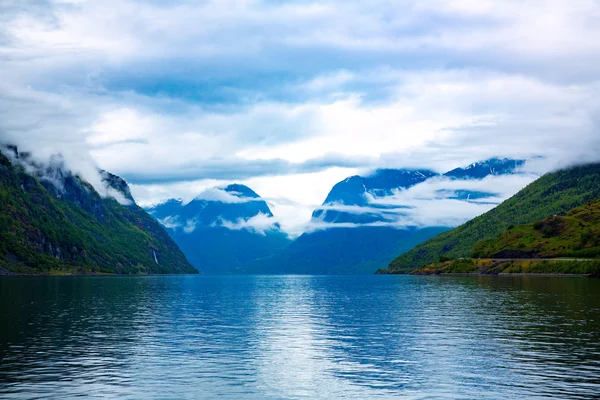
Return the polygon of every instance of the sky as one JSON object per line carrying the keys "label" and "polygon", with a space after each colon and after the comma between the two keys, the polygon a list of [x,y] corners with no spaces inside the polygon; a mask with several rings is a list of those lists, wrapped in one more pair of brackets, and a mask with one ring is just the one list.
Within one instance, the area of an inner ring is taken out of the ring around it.
{"label": "sky", "polygon": [[[429,168],[441,172],[494,156],[520,158],[543,156],[547,161],[546,169],[599,158],[600,143],[600,3],[592,0],[514,0],[400,1],[378,0],[296,0],[136,1],[113,0],[0,0],[0,139],[36,150],[39,155],[61,152],[73,167],[89,162],[126,178],[138,203],[148,205],[172,196],[190,199],[210,187],[235,182],[245,183],[267,200],[287,231],[298,233],[336,181],[384,167]],[[514,191],[514,183],[506,183],[500,191]]]}

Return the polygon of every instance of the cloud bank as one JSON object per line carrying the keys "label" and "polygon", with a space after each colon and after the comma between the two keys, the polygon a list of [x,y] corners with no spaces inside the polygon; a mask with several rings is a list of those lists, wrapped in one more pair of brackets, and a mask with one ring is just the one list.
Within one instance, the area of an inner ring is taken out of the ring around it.
{"label": "cloud bank", "polygon": [[[364,195],[368,201],[368,206],[350,206],[338,204],[332,204],[319,207],[319,210],[340,212],[345,214],[374,216],[374,220],[366,223],[346,222],[328,222],[321,217],[313,218],[307,228],[308,232],[337,228],[386,227],[401,229],[412,227],[455,227],[490,210],[536,179],[538,175],[527,173],[522,174],[491,176],[482,179],[460,180],[451,179],[441,176],[431,178],[423,182],[404,190],[394,190],[392,195],[386,196],[376,196],[368,192]],[[464,193],[473,193],[481,195],[472,199]]]}
{"label": "cloud bank", "polygon": [[[347,2],[339,0],[274,2],[265,0],[151,1],[30,0],[0,3],[0,141],[9,141],[40,152],[40,157],[61,152],[68,164],[82,171],[98,165],[131,181],[136,199],[143,204],[165,197],[193,197],[213,183],[247,182],[272,201],[287,231],[297,231],[310,220],[310,210],[321,204],[327,193],[323,191],[345,177],[383,167],[419,167],[443,171],[495,156],[517,158],[545,156],[538,173],[574,163],[599,160],[600,148],[600,23],[600,4],[590,0],[547,0],[542,8],[537,0],[384,1],[376,0]],[[448,209],[462,204],[447,203]]]}

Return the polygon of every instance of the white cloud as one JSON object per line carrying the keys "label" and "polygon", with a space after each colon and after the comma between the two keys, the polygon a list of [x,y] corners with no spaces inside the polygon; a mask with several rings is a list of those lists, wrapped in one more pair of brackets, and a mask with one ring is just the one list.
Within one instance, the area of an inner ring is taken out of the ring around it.
{"label": "white cloud", "polygon": [[[454,180],[442,176],[429,179],[408,189],[400,190],[395,190],[393,195],[377,196],[366,193],[369,206],[350,206],[339,204],[334,204],[318,207],[325,211],[330,210],[347,214],[358,215],[368,214],[375,216],[378,220],[374,222],[363,223],[341,222],[328,222],[318,218],[312,219],[306,228],[307,232],[329,229],[367,227],[390,227],[398,229],[403,229],[409,227],[426,227],[437,226],[454,227],[488,211],[520,190],[536,179],[539,175],[529,174],[489,176],[478,180]],[[463,200],[456,198],[458,193],[466,191],[476,193],[488,193],[486,197]]]}
{"label": "white cloud", "polygon": [[[435,226],[446,226],[451,227],[459,225],[490,210],[535,180],[539,176],[528,174],[489,176],[480,180],[453,180],[442,177],[433,178],[405,190],[396,191],[394,195],[377,198],[369,195],[369,202],[374,205],[385,206],[405,206],[409,208],[400,210],[393,224],[400,226],[416,226],[420,227]],[[482,199],[470,200],[463,200],[453,199],[456,192],[462,190],[494,194],[493,196]]]}
{"label": "white cloud", "polygon": [[161,225],[168,229],[174,229],[182,227],[182,223],[177,216],[168,216],[162,219],[158,219]]}
{"label": "white cloud", "polygon": [[253,178],[243,182],[260,194],[262,198],[266,200],[272,212],[278,220],[282,230],[286,232],[293,238],[303,233],[309,223],[313,211],[322,204],[333,185],[346,177],[357,174],[357,169],[339,168],[331,168],[321,172],[281,176]]}
{"label": "white cloud", "polygon": [[201,200],[212,201],[224,203],[246,203],[252,201],[256,201],[256,199],[252,198],[243,197],[226,191],[220,188],[210,188],[201,192],[195,199]]}
{"label": "white cloud", "polygon": [[153,205],[159,204],[170,198],[175,198],[182,199],[184,203],[188,203],[194,199],[200,193],[211,188],[224,185],[229,182],[217,180],[200,180],[194,181],[175,182],[162,184],[146,184],[142,185],[134,184],[130,185],[133,196],[140,205],[144,207],[149,207]]}
{"label": "white cloud", "polygon": [[245,230],[265,236],[268,231],[277,230],[277,219],[268,215],[260,213],[255,216],[248,219],[244,219],[240,218],[235,221],[220,220],[219,225],[231,230]]}
{"label": "white cloud", "polygon": [[[597,160],[600,148],[600,74],[597,68],[600,57],[600,5],[592,0],[549,0],[541,7],[539,1],[442,0],[394,2],[379,0],[347,2],[342,0],[284,2],[231,0],[157,2],[104,0],[33,2],[24,6],[0,3],[0,138],[33,148],[43,157],[62,151],[69,165],[91,179],[96,165],[133,180],[132,191],[139,202],[146,205],[169,197],[194,198],[205,189],[241,180],[266,198],[286,231],[296,234],[309,222],[312,209],[322,203],[332,185],[350,175],[378,167],[425,167],[443,171],[493,156],[526,157],[539,154],[547,157],[536,168],[537,173],[576,162]],[[456,215],[479,213],[480,208],[447,202],[448,210],[458,207]]]}

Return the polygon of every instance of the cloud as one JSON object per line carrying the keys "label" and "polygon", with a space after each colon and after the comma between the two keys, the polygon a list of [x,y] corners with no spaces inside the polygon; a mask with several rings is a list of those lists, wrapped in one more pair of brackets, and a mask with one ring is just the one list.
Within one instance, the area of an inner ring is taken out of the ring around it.
{"label": "cloud", "polygon": [[86,173],[98,165],[133,182],[133,193],[141,204],[167,197],[191,197],[216,184],[243,181],[271,198],[285,228],[295,232],[310,220],[311,209],[321,204],[332,185],[347,176],[381,167],[424,167],[442,171],[494,156],[521,158],[542,154],[536,174],[578,162],[598,160],[600,145],[600,75],[596,67],[600,59],[600,4],[589,0],[548,0],[541,9],[538,1],[440,1],[292,1],[288,2],[227,0],[157,2],[153,1],[29,1],[0,3],[0,139],[35,149],[40,158],[61,152],[69,165]]}
{"label": "cloud", "polygon": [[[366,223],[348,222],[346,217],[344,222],[331,222],[319,217],[313,218],[306,228],[307,232],[330,229],[343,228],[374,227],[389,227],[399,229],[404,229],[410,227],[429,227],[433,226],[454,227],[488,211],[536,179],[538,175],[527,173],[523,174],[491,176],[477,180],[454,180],[442,176],[431,178],[408,189],[396,189],[392,195],[378,196],[366,193],[369,206],[349,206],[340,204],[320,205],[319,210],[334,212],[357,216],[363,215],[374,216]],[[465,192],[470,193],[480,193],[482,197],[468,198],[462,198],[457,195]]]}
{"label": "cloud", "polygon": [[261,213],[260,213],[255,216],[248,219],[244,219],[240,218],[235,221],[229,221],[221,219],[215,226],[221,226],[231,230],[245,230],[265,236],[268,231],[279,230],[278,226],[277,219],[271,216]]}
{"label": "cloud", "polygon": [[399,215],[404,215],[410,207],[403,205],[394,205],[386,204],[382,206],[374,203],[373,206],[346,205],[338,203],[332,203],[318,207],[318,211],[334,211],[340,213],[356,215],[369,215],[374,216],[383,220],[390,220]]}
{"label": "cloud", "polygon": [[[400,226],[416,226],[420,227],[433,226],[441,226],[454,227],[488,211],[520,190],[539,177],[531,174],[489,176],[480,180],[453,180],[442,177],[435,177],[405,190],[396,191],[393,195],[377,198],[368,195],[370,204],[381,206],[403,206],[408,208],[398,214],[394,223]],[[462,200],[454,198],[457,191],[467,191],[493,194],[492,196],[473,200]]]}
{"label": "cloud", "polygon": [[162,219],[158,219],[161,225],[168,229],[176,229],[182,227],[183,225],[180,220],[177,216],[168,216]]}
{"label": "cloud", "polygon": [[[212,227],[222,227],[231,230],[239,231],[244,230],[260,235],[265,236],[270,231],[279,231],[280,228],[276,217],[260,213],[250,218],[239,218],[234,221],[231,221],[221,218],[211,224]],[[179,217],[170,216],[159,220],[159,221],[165,228],[177,230],[181,229],[186,234],[192,234],[199,226],[199,221],[194,218],[185,221],[181,221]]]}
{"label": "cloud", "polygon": [[198,200],[204,200],[214,202],[218,202],[230,204],[235,203],[245,203],[253,201],[257,201],[257,199],[238,196],[234,194],[219,188],[209,188],[200,193],[196,198]]}
{"label": "cloud", "polygon": [[132,205],[131,199],[109,184],[102,172],[91,158],[87,157],[85,152],[81,155],[69,154],[65,155],[61,153],[52,153],[47,151],[36,151],[30,152],[29,148],[18,148],[19,157],[16,157],[12,149],[3,147],[16,143],[13,141],[3,142],[0,136],[0,151],[11,159],[11,162],[22,166],[28,173],[33,175],[42,181],[50,182],[59,192],[64,192],[64,179],[68,174],[72,174],[81,178],[85,181],[91,184],[99,195],[104,198],[112,198],[121,204],[127,206]]}

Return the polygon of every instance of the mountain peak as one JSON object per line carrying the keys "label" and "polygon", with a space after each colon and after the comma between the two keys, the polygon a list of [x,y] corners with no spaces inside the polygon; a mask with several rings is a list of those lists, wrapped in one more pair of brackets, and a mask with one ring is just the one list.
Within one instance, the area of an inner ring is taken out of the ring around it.
{"label": "mountain peak", "polygon": [[150,214],[160,221],[169,221],[172,227],[174,220],[179,220],[179,228],[192,225],[206,227],[222,225],[222,221],[234,222],[240,220],[247,220],[262,215],[274,217],[266,202],[261,199],[259,195],[247,186],[239,184],[232,184],[225,187],[207,189],[192,201],[186,204],[180,199],[170,199],[146,209]]}
{"label": "mountain peak", "polygon": [[256,199],[261,197],[249,187],[241,184],[231,184],[222,189],[226,192],[240,198],[254,198]]}
{"label": "mountain peak", "polygon": [[406,189],[439,174],[432,171],[421,169],[417,170],[405,169],[379,169],[365,177],[356,175],[347,178],[334,186],[325,200],[324,204],[340,203],[348,205],[361,205],[366,204],[365,192],[369,192],[378,195],[382,195],[391,194],[393,190],[400,189]]}
{"label": "mountain peak", "polygon": [[518,160],[506,158],[499,158],[495,157],[490,159],[473,163],[464,168],[456,168],[444,174],[444,176],[456,179],[481,179],[491,175],[504,175],[516,173],[526,162],[526,160]]}
{"label": "mountain peak", "polygon": [[[102,181],[110,193],[110,189],[115,191],[119,194],[123,196],[126,201],[131,204],[135,204],[135,201],[131,193],[129,186],[126,181],[122,178],[107,171],[103,170],[99,170]],[[113,193],[111,193],[115,198],[120,196]]]}

